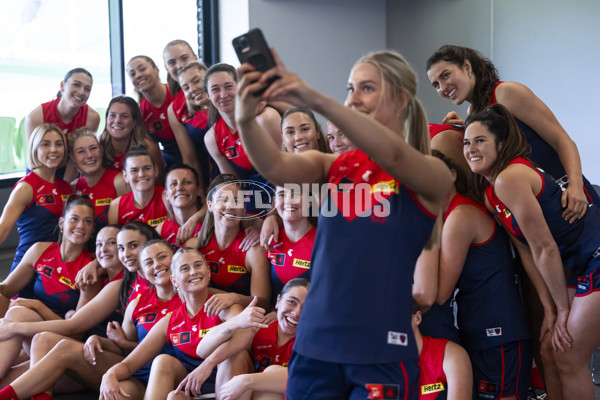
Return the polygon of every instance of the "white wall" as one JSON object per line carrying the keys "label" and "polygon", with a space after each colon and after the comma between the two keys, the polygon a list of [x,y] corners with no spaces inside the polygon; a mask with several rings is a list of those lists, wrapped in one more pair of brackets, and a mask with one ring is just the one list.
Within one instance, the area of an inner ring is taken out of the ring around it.
{"label": "white wall", "polygon": [[567,2],[556,0],[433,0],[423,1],[403,0],[388,1],[387,44],[403,53],[418,71],[421,84],[419,94],[425,105],[431,122],[439,122],[449,110],[454,109],[466,116],[466,106],[457,107],[437,96],[429,84],[423,67],[428,56],[440,46],[447,43],[475,48],[493,61],[500,73],[501,79],[518,81],[528,86],[550,107],[577,145],[582,159],[584,174],[594,183],[600,182],[600,160],[597,156],[598,141],[595,130],[595,116],[598,102],[592,88],[595,82],[597,67],[600,63],[600,53],[596,50],[600,39],[600,2],[593,0],[574,0]]}

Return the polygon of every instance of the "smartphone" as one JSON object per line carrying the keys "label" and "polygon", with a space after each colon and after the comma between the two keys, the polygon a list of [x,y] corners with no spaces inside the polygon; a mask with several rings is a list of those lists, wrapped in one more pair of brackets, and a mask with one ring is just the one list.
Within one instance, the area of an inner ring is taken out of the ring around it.
{"label": "smartphone", "polygon": [[[261,30],[256,27],[248,32],[233,39],[232,43],[241,64],[248,63],[252,65],[259,71],[266,71],[276,66],[276,64],[273,56]],[[255,96],[259,96],[267,89],[265,88],[253,93]],[[280,77],[275,77],[268,81],[270,84]]]}

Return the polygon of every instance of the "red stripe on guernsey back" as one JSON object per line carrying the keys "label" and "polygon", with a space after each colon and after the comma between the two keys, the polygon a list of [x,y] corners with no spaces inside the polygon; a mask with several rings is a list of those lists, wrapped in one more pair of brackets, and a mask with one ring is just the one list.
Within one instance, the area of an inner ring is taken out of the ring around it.
{"label": "red stripe on guernsey back", "polygon": [[492,100],[490,104],[488,105],[493,105],[497,104],[496,93],[496,91],[500,84],[504,83],[503,81],[499,81],[494,88],[492,96]]}
{"label": "red stripe on guernsey back", "polygon": [[410,391],[409,389],[409,385],[407,373],[404,364],[404,362],[400,362],[400,366],[403,374],[404,380],[404,394],[403,399],[406,400],[408,399],[408,395]]}
{"label": "red stripe on guernsey back", "polygon": [[175,137],[168,121],[168,107],[174,99],[170,92],[167,84],[164,84],[166,91],[166,95],[163,104],[158,107],[153,106],[146,98],[143,98],[140,103],[140,109],[144,120],[144,124],[148,133],[169,140],[175,140]]}
{"label": "red stripe on guernsey back", "polygon": [[505,369],[505,357],[504,344],[500,346],[502,365],[501,384],[500,393],[499,397],[501,398],[503,396],[504,392],[504,382],[506,370]]}
{"label": "red stripe on guernsey back", "polygon": [[430,139],[432,139],[439,133],[446,130],[452,130],[460,131],[464,130],[460,128],[459,127],[446,124],[437,124],[429,123],[428,126],[430,135]]}
{"label": "red stripe on guernsey back", "polygon": [[[482,205],[476,202],[472,198],[457,193],[451,200],[450,204],[444,216],[444,222],[453,210],[457,207],[461,205],[468,205],[476,207],[478,209],[491,219],[492,218],[486,208]],[[496,222],[492,220],[494,229],[490,237],[483,242],[479,243],[472,243],[471,246],[482,246],[488,243],[492,240],[496,233]]]}
{"label": "red stripe on guernsey back", "polygon": [[58,97],[57,99],[41,104],[43,115],[43,123],[55,123],[65,134],[71,132],[80,127],[84,127],[87,121],[88,105],[86,104],[79,108],[77,113],[69,123],[64,122],[61,117],[57,107],[60,100]]}
{"label": "red stripe on guernsey back", "polygon": [[522,157],[518,157],[508,163],[510,164],[508,165],[515,164],[522,164],[527,166],[531,168],[537,173],[541,180],[542,184],[540,191],[536,194],[536,198],[540,199],[539,198],[544,191],[545,187],[545,181],[542,175],[539,170],[532,165],[531,162],[526,159]]}

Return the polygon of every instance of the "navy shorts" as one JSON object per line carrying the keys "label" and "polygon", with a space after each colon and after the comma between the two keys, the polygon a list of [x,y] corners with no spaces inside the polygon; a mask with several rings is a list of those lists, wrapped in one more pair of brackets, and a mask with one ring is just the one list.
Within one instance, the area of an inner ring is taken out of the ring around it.
{"label": "navy shorts", "polygon": [[600,268],[597,268],[590,271],[586,271],[583,275],[575,276],[572,277],[569,283],[569,288],[576,288],[575,297],[583,297],[595,291],[600,291]]}
{"label": "navy shorts", "polygon": [[474,399],[500,399],[515,396],[519,399],[527,400],[532,363],[532,340],[524,340],[510,342],[493,348],[469,352],[473,369]]}
{"label": "navy shorts", "polygon": [[286,392],[286,400],[293,400],[308,399],[312,400],[325,399],[371,399],[418,400],[418,381],[420,372],[417,360],[379,364],[341,364],[322,361],[303,356],[293,351],[288,367],[289,373]]}

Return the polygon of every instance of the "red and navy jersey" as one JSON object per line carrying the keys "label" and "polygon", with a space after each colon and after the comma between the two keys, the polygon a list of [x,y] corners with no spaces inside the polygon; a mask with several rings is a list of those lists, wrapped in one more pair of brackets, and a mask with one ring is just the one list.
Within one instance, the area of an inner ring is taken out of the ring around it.
{"label": "red and navy jersey", "polygon": [[[526,138],[530,151],[527,156],[551,176],[555,179],[563,179],[568,183],[566,171],[556,150],[541,137],[538,133],[525,123],[515,118],[517,124],[522,135]],[[600,203],[600,198],[590,182],[583,176],[584,185],[586,194],[592,203]],[[505,82],[500,81],[494,89],[490,106],[497,104],[496,95],[497,88]]]}
{"label": "red and navy jersey", "polygon": [[119,209],[118,224],[123,225],[128,222],[134,220],[138,220],[151,226],[156,227],[162,222],[166,220],[168,213],[162,198],[164,187],[160,186],[154,186],[154,195],[148,204],[141,209],[137,208],[134,204],[133,192],[129,192],[120,197],[119,204]]}
{"label": "red and navy jersey", "polygon": [[310,281],[310,275],[311,259],[316,233],[316,227],[312,227],[306,234],[296,242],[292,242],[286,235],[284,228],[280,228],[280,242],[273,244],[274,250],[265,252],[270,262],[271,266],[271,277],[272,299],[275,300],[285,284],[292,279],[297,278],[303,278]]}
{"label": "red and navy jersey", "polygon": [[72,132],[78,128],[86,126],[88,110],[88,105],[86,104],[79,108],[77,113],[69,123],[64,122],[61,117],[57,107],[60,101],[60,97],[56,99],[42,104],[43,120],[44,123],[52,123],[57,125],[66,134]]}
{"label": "red and navy jersey", "polygon": [[238,293],[244,295],[250,295],[250,289],[251,277],[250,273],[246,268],[246,252],[239,248],[240,244],[245,237],[243,230],[240,230],[230,245],[224,249],[220,251],[215,234],[211,239],[208,245],[199,250],[204,256],[211,270],[211,283],[213,287],[226,291]]}
{"label": "red and navy jersey", "polygon": [[[188,314],[185,303],[183,303],[175,308],[170,318],[167,333],[167,343],[171,346],[176,358],[183,364],[189,372],[201,364],[202,360],[197,354],[196,350],[200,342],[210,329],[222,323],[221,319],[217,316],[208,317],[203,307],[195,316],[191,317]],[[209,295],[207,300],[212,296]]]}
{"label": "red and navy jersey", "polygon": [[32,200],[19,217],[17,221],[17,226],[20,239],[11,271],[16,267],[29,247],[37,242],[49,242],[57,240],[56,226],[57,228],[59,218],[62,214],[65,200],[72,191],[70,185],[62,179],[56,178],[54,183],[49,182],[41,178],[35,172],[31,172],[18,181],[15,187],[22,182],[29,184],[32,188],[33,192]]}
{"label": "red and navy jersey", "polygon": [[104,173],[100,179],[93,187],[89,187],[86,180],[83,176],[76,181],[75,190],[80,193],[87,194],[94,205],[96,225],[100,224],[104,226],[108,223],[108,209],[112,200],[118,197],[116,191],[114,184],[115,177],[121,172],[114,169],[105,169]]}
{"label": "red and navy jersey", "polygon": [[169,106],[173,100],[173,96],[170,92],[167,84],[164,84],[166,91],[166,95],[163,104],[158,107],[153,106],[146,98],[142,98],[140,105],[140,110],[144,120],[144,124],[148,133],[161,139],[165,139],[169,141],[176,139],[171,129],[168,119],[167,111]]}
{"label": "red and navy jersey", "polygon": [[[177,236],[178,231],[180,227],[177,222],[169,218],[167,218],[163,223],[161,230],[161,238],[168,242],[171,246],[176,246]],[[192,235],[192,236],[196,236],[200,230],[202,226],[202,222],[199,222],[196,227]],[[184,248],[184,242],[179,246]]]}
{"label": "red and navy jersey", "polygon": [[34,298],[39,300],[51,309],[55,313],[64,318],[65,313],[70,310],[75,310],[79,301],[80,291],[76,288],[74,283],[77,273],[94,258],[86,250],[82,250],[75,260],[68,262],[63,262],[60,252],[61,246],[55,242],[50,245],[42,254],[34,264],[35,277],[34,290]]}
{"label": "red and navy jersey", "polygon": [[136,298],[142,293],[151,290],[151,286],[149,282],[137,273],[135,278],[127,290],[128,299],[126,305],[127,305]]}
{"label": "red and navy jersey", "polygon": [[451,200],[445,219],[459,206],[470,206],[476,208],[486,215],[494,226],[493,234],[484,242],[470,245],[463,268],[457,283],[458,293],[456,297],[458,309],[457,318],[461,342],[468,351],[477,351],[491,348],[517,340],[525,340],[530,338],[527,316],[520,296],[519,277],[517,262],[513,254],[508,236],[503,229],[497,229],[496,223],[485,208],[468,197],[457,194]]}
{"label": "red and navy jersey", "polygon": [[254,360],[256,372],[262,372],[271,365],[278,365],[287,367],[293,348],[295,337],[289,340],[281,346],[277,346],[278,322],[274,321],[266,328],[262,328],[257,331],[252,342],[252,355]]}
{"label": "red and navy jersey", "polygon": [[[142,341],[147,335],[151,328],[164,317],[171,314],[175,309],[181,305],[180,297],[176,294],[169,300],[164,303],[157,298],[155,289],[152,288],[138,294],[137,297],[139,300],[132,314],[132,321],[137,330],[138,336],[138,343]],[[148,382],[150,372],[153,360],[151,360],[133,375],[133,377],[146,383]],[[159,353],[175,356],[172,351],[172,347],[166,344]]]}
{"label": "red and navy jersey", "polygon": [[464,132],[464,127],[458,126],[460,125],[448,124],[437,124],[429,123],[428,126],[430,134],[430,139],[432,139],[439,133],[446,130],[454,130]]}
{"label": "red and navy jersey", "polygon": [[[416,344],[411,328],[412,308],[412,286],[415,263],[431,233],[436,217],[422,206],[414,193],[372,161],[366,153],[358,149],[337,156],[327,176],[326,192],[321,194],[322,202],[312,258],[311,287],[303,308],[302,321],[297,330],[295,351],[306,357],[336,363],[371,364],[418,360]],[[368,310],[368,315],[357,314],[357,310]]]}
{"label": "red and navy jersey", "polygon": [[[542,188],[536,196],[547,224],[560,252],[563,262],[577,275],[583,274],[592,258],[596,256],[600,247],[600,211],[596,205],[590,205],[583,219],[577,219],[572,223],[566,222],[562,216],[564,210],[561,201],[563,189],[545,172],[533,167],[530,162],[520,156],[508,164],[523,164],[535,171],[542,181]],[[505,226],[517,239],[526,244],[528,244],[516,220],[510,211],[495,194],[494,188],[490,185],[486,189],[486,196],[489,203],[499,216]]]}
{"label": "red and navy jersey", "polygon": [[[99,336],[106,337],[106,328],[109,322],[116,321],[121,323],[123,319],[123,315],[119,307],[115,310],[102,322],[90,330],[86,334],[86,338],[94,334]],[[115,277],[111,279],[106,275],[101,278],[101,282],[102,290],[110,283],[118,281],[122,281],[124,274],[124,270],[121,270]]]}
{"label": "red and navy jersey", "polygon": [[148,133],[154,141],[162,145],[165,162],[167,168],[174,164],[182,162],[182,157],[174,134],[168,120],[168,108],[173,100],[172,96],[167,85],[165,83],[166,93],[165,102],[159,107],[155,107],[144,97],[140,103],[140,108],[144,121],[145,126]]}
{"label": "red and navy jersey", "polygon": [[114,156],[113,159],[113,164],[112,168],[119,171],[123,171],[124,167],[124,161],[126,154],[126,152],[118,156]]}
{"label": "red and navy jersey", "polygon": [[445,399],[447,395],[447,379],[443,369],[443,363],[446,346],[449,340],[443,339],[437,339],[426,336],[422,336],[423,344],[419,360],[420,373],[419,380],[419,400],[424,400]]}
{"label": "red and navy jersey", "polygon": [[241,172],[240,177],[243,175],[254,174],[256,173],[243,147],[238,131],[230,132],[230,131],[222,117],[215,123],[214,128],[216,143],[219,152],[225,156],[232,164],[236,170]]}

